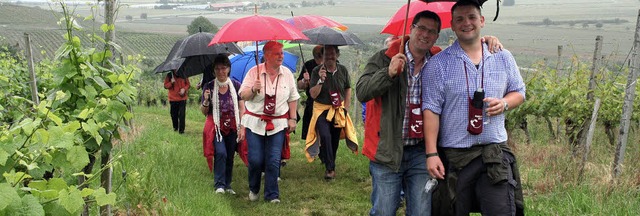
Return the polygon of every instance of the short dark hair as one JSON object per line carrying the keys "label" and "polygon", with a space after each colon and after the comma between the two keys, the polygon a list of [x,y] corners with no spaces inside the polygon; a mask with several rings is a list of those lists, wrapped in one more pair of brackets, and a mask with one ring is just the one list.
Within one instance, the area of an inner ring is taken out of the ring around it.
{"label": "short dark hair", "polygon": [[482,15],[481,10],[481,4],[476,0],[459,0],[452,6],[451,11],[452,14],[459,6],[472,6],[476,8],[479,12],[481,16]]}
{"label": "short dark hair", "polygon": [[[217,65],[222,65],[226,66],[230,68],[231,66],[231,64],[229,58],[224,54],[218,54],[220,55],[216,55],[213,61],[213,63],[212,65],[214,69],[215,70],[215,67]],[[230,69],[227,75],[230,75],[231,70]],[[213,72],[215,76],[215,72],[214,70]]]}
{"label": "short dark hair", "polygon": [[439,34],[442,25],[440,17],[435,13],[431,11],[427,10],[425,10],[420,12],[415,15],[413,21],[412,20],[412,25],[414,25],[419,22],[419,20],[423,18],[426,19],[430,19],[434,20],[437,24],[437,30]]}
{"label": "short dark hair", "polygon": [[226,55],[222,54],[218,54],[220,55],[216,55],[213,61],[213,66],[218,65],[224,65],[230,67],[231,65],[229,58]]}
{"label": "short dark hair", "polygon": [[324,49],[321,50],[321,55],[324,55],[324,50],[329,47],[334,47],[337,54],[340,54],[340,51],[338,46],[336,45],[326,45],[325,44]]}

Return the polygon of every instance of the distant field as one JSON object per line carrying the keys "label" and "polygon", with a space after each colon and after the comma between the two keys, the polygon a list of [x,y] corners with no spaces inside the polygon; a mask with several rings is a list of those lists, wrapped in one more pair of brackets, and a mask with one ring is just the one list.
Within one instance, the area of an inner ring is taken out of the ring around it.
{"label": "distant field", "polygon": [[[620,61],[626,58],[631,46],[640,3],[638,0],[582,0],[566,1],[544,0],[518,0],[516,6],[500,7],[500,15],[497,21],[492,21],[496,8],[494,0],[490,0],[485,4],[483,14],[486,18],[486,25],[482,33],[498,36],[507,49],[513,52],[521,66],[527,66],[538,60],[547,59],[556,59],[558,45],[564,46],[564,56],[577,55],[586,60],[592,58],[596,35],[604,36],[603,55],[610,56],[612,61]],[[350,27],[350,31],[369,38],[375,38],[389,17],[402,5],[404,1],[390,1],[376,0],[372,1],[357,0],[353,1],[336,1],[336,6],[327,6],[304,8],[259,10],[258,13],[288,19],[292,10],[296,15],[309,14],[317,14],[329,17]],[[233,19],[253,14],[253,11],[238,13],[219,13],[210,11],[182,10],[157,10],[122,6],[119,11],[117,25],[121,32],[138,32],[165,35],[171,37],[181,37],[186,35],[186,27],[196,16],[205,16],[219,27]],[[545,19],[557,21],[617,19],[629,21],[622,24],[606,24],[599,28],[592,25],[585,27],[581,25],[537,26],[518,25],[517,22],[539,22]],[[135,1],[123,1],[122,3],[131,5],[155,3],[157,0],[139,0]],[[21,26],[34,25],[24,21],[16,20],[15,16],[11,19],[0,19],[0,24],[22,21]],[[89,7],[80,6],[75,9],[76,13],[83,15],[90,14]],[[283,0],[269,1],[281,4],[297,1]],[[146,13],[149,19],[140,19],[141,13]],[[127,15],[133,16],[133,21],[124,20]]]}

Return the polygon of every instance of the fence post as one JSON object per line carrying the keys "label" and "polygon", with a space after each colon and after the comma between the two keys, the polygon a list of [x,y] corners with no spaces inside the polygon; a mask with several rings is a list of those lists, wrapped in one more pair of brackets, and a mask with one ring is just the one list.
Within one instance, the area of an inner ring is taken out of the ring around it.
{"label": "fence post", "polygon": [[30,41],[30,37],[28,33],[24,33],[24,38],[25,42],[26,52],[28,63],[28,70],[29,68],[31,83],[30,81],[31,91],[32,101],[37,105],[39,104],[39,100],[37,86],[36,76],[34,66],[34,62],[31,45]]}
{"label": "fence post", "polygon": [[[105,49],[110,50],[112,54],[111,58],[111,62],[107,63],[104,67],[111,68],[114,61],[116,55],[116,51],[110,42],[115,42],[116,33],[115,32],[115,28],[111,29],[110,27],[110,31],[105,32],[105,42],[106,40]],[[105,0],[105,24],[110,26],[115,23],[116,5],[117,0]],[[110,194],[112,190],[112,174],[114,168],[110,167],[101,173],[101,185],[105,190],[105,194]],[[101,167],[109,166],[108,164],[111,159],[111,153],[109,149],[109,152],[101,152]],[[111,205],[100,206],[100,216],[111,216]]]}
{"label": "fence post", "polygon": [[578,178],[578,182],[581,182],[582,180],[583,175],[585,166],[587,161],[588,155],[590,151],[590,147],[593,140],[593,136],[595,129],[597,121],[598,113],[600,107],[601,101],[599,98],[596,98],[592,114],[591,119],[586,137],[586,142],[585,142],[583,155],[580,169]]}
{"label": "fence post", "polygon": [[640,60],[638,60],[639,56],[640,42],[640,10],[638,10],[638,15],[635,34],[635,38],[633,46],[633,53],[631,59],[632,62],[625,90],[625,95],[622,110],[622,116],[620,122],[620,126],[619,139],[616,148],[613,166],[613,174],[612,183],[615,183],[615,179],[621,174],[622,170],[621,165],[624,159],[624,155],[626,146],[633,107],[636,85],[638,77],[638,73],[640,73]]}
{"label": "fence post", "polygon": [[[594,97],[594,93],[596,85],[596,81],[595,78],[596,74],[600,67],[601,55],[602,45],[603,41],[603,37],[599,34],[596,38],[596,42],[595,47],[593,58],[593,62],[589,79],[589,84],[587,92],[587,101],[592,101]],[[582,124],[578,131],[578,145],[585,145],[586,140],[585,133],[589,125],[589,118],[587,118]],[[574,156],[576,155],[578,148],[574,148]]]}

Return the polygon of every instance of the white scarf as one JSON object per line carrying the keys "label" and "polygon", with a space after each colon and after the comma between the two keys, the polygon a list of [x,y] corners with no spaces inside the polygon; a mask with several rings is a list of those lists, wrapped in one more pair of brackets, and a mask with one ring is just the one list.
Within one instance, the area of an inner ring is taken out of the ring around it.
{"label": "white scarf", "polygon": [[216,141],[222,141],[222,136],[220,128],[220,105],[218,96],[220,87],[228,86],[228,90],[231,96],[234,109],[234,114],[236,126],[236,130],[240,130],[239,122],[240,124],[239,115],[237,93],[234,86],[233,86],[230,77],[225,82],[221,82],[214,78],[214,83],[213,94],[211,98],[212,113],[214,121],[216,134]]}

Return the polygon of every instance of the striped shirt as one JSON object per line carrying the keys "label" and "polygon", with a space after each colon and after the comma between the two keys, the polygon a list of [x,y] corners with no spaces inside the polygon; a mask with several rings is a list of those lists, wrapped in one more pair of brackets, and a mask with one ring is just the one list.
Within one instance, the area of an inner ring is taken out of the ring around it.
{"label": "striped shirt", "polygon": [[[462,49],[457,40],[453,45],[431,58],[425,69],[422,81],[428,85],[422,85],[422,110],[429,110],[440,116],[440,124],[438,138],[438,146],[452,148],[468,148],[474,145],[505,142],[507,138],[504,122],[505,118],[504,114],[489,117],[484,119],[483,133],[476,135],[472,135],[467,132],[468,112],[469,103],[468,96],[481,86],[482,73],[484,69],[484,85],[485,97],[503,98],[507,93],[517,92],[525,97],[525,85],[512,54],[506,49],[492,55],[483,42],[483,56],[480,64],[477,68]],[[465,79],[465,67],[468,74],[468,87]]]}
{"label": "striped shirt", "polygon": [[[409,132],[409,127],[410,115],[411,111],[409,107],[410,104],[421,104],[421,76],[422,72],[414,75],[415,67],[415,63],[414,58],[409,50],[408,41],[405,45],[405,54],[407,57],[409,70],[406,74],[408,83],[407,95],[405,103],[405,111],[403,119],[403,132],[402,136],[404,145],[409,146],[418,144],[424,138],[415,139],[417,138],[408,138]],[[423,66],[418,70],[420,71],[424,70],[427,61],[430,56],[430,53],[427,53],[424,58],[424,62]]]}

